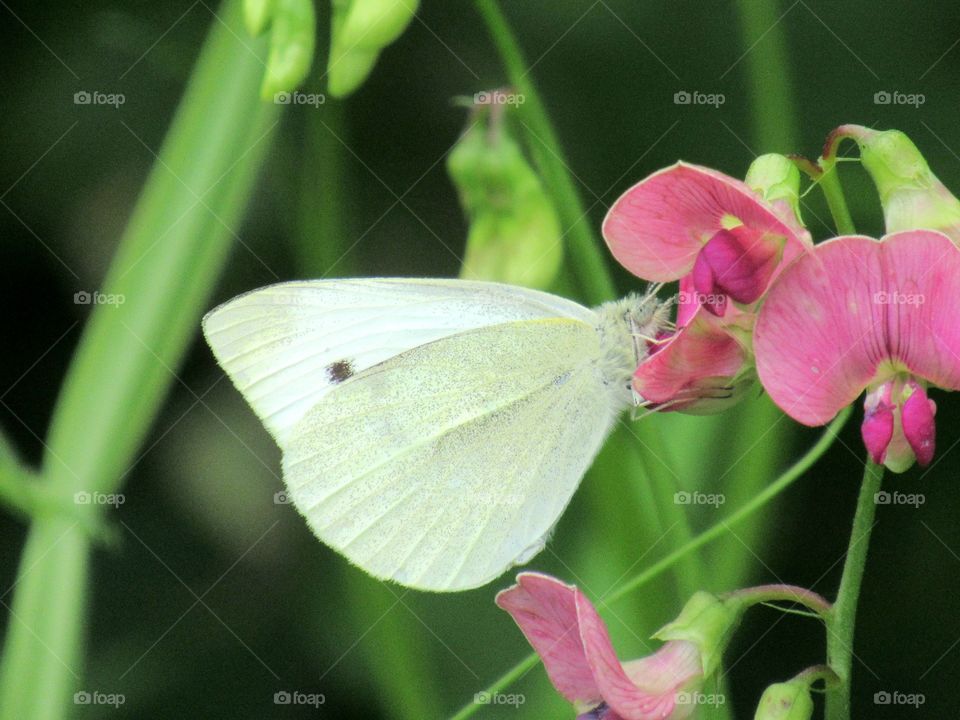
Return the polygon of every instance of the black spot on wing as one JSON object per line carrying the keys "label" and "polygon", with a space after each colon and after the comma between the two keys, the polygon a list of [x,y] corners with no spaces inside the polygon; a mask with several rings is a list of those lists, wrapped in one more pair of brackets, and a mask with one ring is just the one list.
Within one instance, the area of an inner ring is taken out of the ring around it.
{"label": "black spot on wing", "polygon": [[326,367],[326,372],[331,383],[338,384],[343,382],[354,375],[354,369],[350,360],[344,359],[335,362]]}

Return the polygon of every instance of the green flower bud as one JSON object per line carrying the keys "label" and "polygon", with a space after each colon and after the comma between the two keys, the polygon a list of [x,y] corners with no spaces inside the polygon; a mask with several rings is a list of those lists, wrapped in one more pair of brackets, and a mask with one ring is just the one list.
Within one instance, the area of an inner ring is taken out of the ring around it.
{"label": "green flower bud", "polygon": [[792,161],[780,154],[771,153],[759,156],[751,163],[745,179],[746,184],[768,202],[776,207],[789,210],[795,220],[800,221],[800,171]]}
{"label": "green flower bud", "polygon": [[692,596],[677,618],[660,629],[653,637],[662,640],[684,640],[692,642],[699,647],[702,659],[704,677],[709,677],[719,665],[722,655],[738,625],[747,604],[736,597],[720,598],[709,592],[699,591]]}
{"label": "green flower bud", "polygon": [[[266,100],[273,99],[276,94],[293,90],[307,77],[312,63],[316,29],[316,19],[312,0],[273,0],[268,4],[272,12],[270,34],[270,47],[266,70],[261,87],[261,97]],[[263,20],[252,14],[247,14],[248,27],[256,26],[253,21],[259,21],[262,28]]]}
{"label": "green flower bud", "polygon": [[333,0],[333,14],[331,24],[331,42],[327,73],[329,93],[336,97],[345,97],[359,88],[371,71],[381,51],[399,37],[412,20],[419,5],[419,0]]}
{"label": "green flower bud", "polygon": [[859,126],[845,126],[837,130],[840,138],[847,137],[856,141],[860,148],[861,160],[876,186],[884,212],[886,232],[917,229],[934,229],[946,233],[956,242],[960,242],[960,203],[931,171],[926,161],[914,143],[903,133],[897,130],[875,131]]}
{"label": "green flower bud", "polygon": [[507,132],[498,119],[491,129],[479,122],[466,132],[448,156],[447,169],[458,191],[470,226],[461,278],[492,280],[544,289],[551,287],[560,268],[563,255],[560,224],[557,214],[538,177],[525,158],[519,145]]}
{"label": "green flower bud", "polygon": [[810,720],[814,712],[814,705],[807,683],[797,680],[793,680],[785,683],[777,683],[770,686],[765,690],[758,705],[754,720]]}
{"label": "green flower bud", "polygon": [[273,0],[244,0],[243,5],[243,10],[244,22],[247,30],[251,37],[257,37],[263,32],[267,25],[272,11],[273,4]]}

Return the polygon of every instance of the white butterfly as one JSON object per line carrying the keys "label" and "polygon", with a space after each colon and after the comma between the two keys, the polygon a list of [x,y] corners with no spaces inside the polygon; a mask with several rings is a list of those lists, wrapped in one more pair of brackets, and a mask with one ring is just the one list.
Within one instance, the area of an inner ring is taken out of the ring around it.
{"label": "white butterfly", "polygon": [[538,553],[622,410],[632,403],[631,375],[663,323],[666,308],[651,295],[630,296],[592,310],[552,294],[502,284],[452,280],[371,279],[286,282],[243,294],[210,312],[203,320],[204,335],[222,367],[265,424],[283,451],[283,472],[288,494],[318,537],[374,576],[424,590],[451,591],[481,586]]}

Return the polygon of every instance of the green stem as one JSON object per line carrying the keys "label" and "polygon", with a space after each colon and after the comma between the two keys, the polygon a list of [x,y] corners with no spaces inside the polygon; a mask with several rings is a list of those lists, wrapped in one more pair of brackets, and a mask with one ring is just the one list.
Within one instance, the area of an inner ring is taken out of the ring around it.
{"label": "green stem", "polygon": [[756,586],[731,592],[726,597],[741,599],[752,605],[761,603],[766,604],[774,602],[787,602],[803,605],[825,620],[832,610],[832,605],[824,598],[812,590],[795,586],[779,584],[770,585]]}
{"label": "green stem", "polygon": [[[806,472],[833,444],[838,434],[850,417],[853,408],[849,406],[842,410],[830,424],[815,444],[799,459],[749,502],[726,518],[715,524],[682,547],[666,556],[639,574],[602,600],[604,606],[609,605],[658,577],[686,556],[729,532],[732,526],[744,521],[772,500]],[[486,691],[491,694],[502,691],[520,678],[539,661],[536,653],[531,653],[489,686]],[[482,706],[472,703],[463,707],[451,720],[464,720],[474,714]]]}
{"label": "green stem", "polygon": [[857,233],[842,189],[837,168],[836,159],[826,160],[821,161],[823,173],[817,182],[826,199],[830,213],[834,220],[837,232],[842,235],[849,235]]}
{"label": "green stem", "polygon": [[851,716],[851,676],[856,612],[876,509],[875,495],[880,491],[884,468],[868,460],[866,465],[858,499],[840,585],[832,616],[828,623],[827,652],[828,663],[840,678],[840,683],[826,695],[826,720],[849,720]]}
{"label": "green stem", "polygon": [[[157,412],[206,307],[244,211],[276,121],[277,106],[258,102],[258,90],[264,67],[251,48],[265,54],[265,43],[242,40],[241,0],[230,0],[214,22],[165,142],[142,191],[102,287],[104,293],[125,298],[120,306],[95,305],[62,387],[51,423],[43,467],[44,487],[56,503],[77,509],[75,514],[43,513],[34,520],[22,556],[0,669],[0,720],[57,720],[73,714],[72,694],[81,682],[83,631],[88,590],[90,528],[101,514],[95,504],[72,504],[76,492],[116,492]],[[138,128],[116,124],[125,143],[149,156],[153,152],[139,137]]]}
{"label": "green stem", "polygon": [[517,109],[517,115],[528,138],[529,148],[547,189],[553,199],[566,231],[572,266],[586,301],[594,305],[616,298],[616,288],[596,236],[591,229],[590,221],[572,178],[561,145],[528,70],[528,66],[512,31],[496,0],[475,0],[475,6],[482,17],[501,58],[511,85],[526,100]]}

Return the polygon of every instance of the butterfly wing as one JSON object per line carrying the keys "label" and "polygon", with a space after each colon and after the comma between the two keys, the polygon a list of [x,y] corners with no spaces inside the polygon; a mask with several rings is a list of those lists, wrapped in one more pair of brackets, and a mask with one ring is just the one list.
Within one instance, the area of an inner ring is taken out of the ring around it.
{"label": "butterfly wing", "polygon": [[327,280],[281,283],[244,294],[212,310],[203,320],[204,334],[219,362],[282,448],[292,429],[330,390],[384,361],[414,347],[468,330],[503,322],[561,316],[592,322],[593,312],[567,299],[532,290],[493,283],[451,280],[373,279],[365,280]]}
{"label": "butterfly wing", "polygon": [[482,585],[539,551],[613,424],[617,410],[596,366],[601,349],[594,325],[571,317],[506,322],[452,335],[406,351],[359,374],[329,393],[297,422],[284,449],[284,475],[291,498],[319,538],[371,574],[425,590],[460,590]]}

